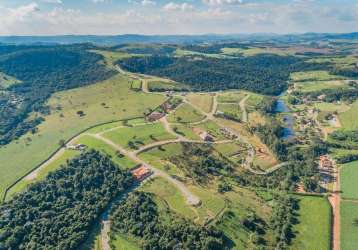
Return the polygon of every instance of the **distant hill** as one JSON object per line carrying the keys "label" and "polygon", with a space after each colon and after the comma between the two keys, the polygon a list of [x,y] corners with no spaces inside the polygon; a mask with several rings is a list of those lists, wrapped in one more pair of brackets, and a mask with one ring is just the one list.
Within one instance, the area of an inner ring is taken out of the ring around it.
{"label": "distant hill", "polygon": [[292,42],[307,41],[324,40],[347,39],[358,39],[358,32],[353,33],[340,34],[318,33],[293,34],[281,35],[268,33],[248,34],[240,34],[220,35],[216,34],[198,35],[143,35],[131,34],[107,36],[87,35],[71,35],[49,36],[0,36],[0,43],[13,44],[62,44],[85,43],[91,43],[99,45],[113,45],[129,43],[159,43],[176,44],[212,42],[219,42],[238,41],[242,42],[249,41],[259,41],[266,42],[270,41],[275,42]]}

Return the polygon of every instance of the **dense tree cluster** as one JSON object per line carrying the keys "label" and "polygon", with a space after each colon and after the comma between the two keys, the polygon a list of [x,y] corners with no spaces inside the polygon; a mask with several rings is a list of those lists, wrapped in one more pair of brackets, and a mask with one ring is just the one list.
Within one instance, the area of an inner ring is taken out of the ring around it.
{"label": "dense tree cluster", "polygon": [[[337,130],[339,131],[335,131],[329,135],[328,145],[332,148],[337,148],[351,150],[357,150],[358,148],[358,130]],[[358,154],[353,151],[349,151],[346,153],[340,154],[336,154],[335,157],[338,163],[342,164],[357,160],[358,160]]]}
{"label": "dense tree cluster", "polygon": [[261,55],[231,59],[222,59],[193,56],[177,58],[165,56],[135,57],[124,59],[117,62],[124,68],[129,71],[167,77],[179,82],[185,83],[193,87],[194,90],[203,91],[212,91],[230,89],[243,89],[264,94],[275,95],[279,94],[287,88],[289,77],[291,72],[299,71],[325,69],[328,66],[324,64],[311,64],[303,62],[303,59],[291,56],[282,56],[261,54]]}
{"label": "dense tree cluster", "polygon": [[0,58],[0,71],[16,78],[23,82],[11,86],[0,96],[0,145],[6,144],[22,135],[30,130],[41,121],[37,119],[33,120],[29,119],[29,113],[33,111],[47,113],[48,109],[43,106],[45,102],[49,97],[54,92],[78,87],[106,79],[114,74],[114,72],[106,69],[104,65],[98,63],[102,56],[86,51],[90,48],[88,45],[75,45],[71,46],[52,46],[31,48],[19,47],[19,51],[12,47],[6,50],[6,46],[0,46],[0,51],[15,51],[8,54],[3,54]]}
{"label": "dense tree cluster", "polygon": [[215,156],[214,150],[212,146],[204,144],[204,145],[189,143],[181,143],[184,152],[180,155],[168,157],[170,161],[185,172],[187,176],[190,176],[191,178],[199,183],[205,183],[208,179],[209,175],[226,175],[233,171],[233,167],[223,159],[219,158],[219,156]]}
{"label": "dense tree cluster", "polygon": [[32,249],[36,250],[47,249],[76,249],[85,239],[91,226],[113,198],[132,185],[133,178],[130,173],[121,171],[108,157],[102,155],[96,151],[90,151],[75,158],[58,170],[49,174],[46,179],[30,186],[28,189],[0,207],[0,249]]}
{"label": "dense tree cluster", "polygon": [[146,249],[170,250],[173,249],[191,249],[196,250],[224,249],[222,233],[213,229],[196,225],[189,221],[174,215],[169,211],[168,218],[160,218],[164,214],[159,214],[158,207],[153,199],[152,194],[140,192],[135,192],[116,206],[111,213],[112,229],[112,234],[114,238],[116,233],[128,234],[140,238],[141,248]]}

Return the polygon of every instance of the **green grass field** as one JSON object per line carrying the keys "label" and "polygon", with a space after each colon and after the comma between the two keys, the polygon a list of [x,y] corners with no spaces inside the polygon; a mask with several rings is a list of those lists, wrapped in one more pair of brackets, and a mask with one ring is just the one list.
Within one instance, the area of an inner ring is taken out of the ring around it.
{"label": "green grass field", "polygon": [[341,182],[342,198],[353,199],[358,199],[358,191],[357,187],[358,173],[358,161],[354,161],[346,164],[343,164],[341,168],[341,172],[340,174],[341,178]]}
{"label": "green grass field", "polygon": [[152,124],[144,125],[140,125],[132,127],[125,127],[110,131],[103,134],[103,136],[124,147],[129,148],[129,143],[132,142],[138,147],[152,143],[156,141],[160,141],[164,140],[175,139],[175,137],[167,132],[161,123],[154,123]]}
{"label": "green grass field", "polygon": [[170,113],[168,117],[168,121],[171,123],[188,123],[197,122],[202,120],[206,117],[204,115],[197,110],[193,108],[193,107],[186,103],[185,103],[179,107],[175,112]]}
{"label": "green grass field", "polygon": [[314,106],[315,107],[320,110],[322,111],[333,112],[337,111],[338,113],[342,113],[348,111],[350,108],[350,106],[344,103],[336,104],[338,103],[334,103],[318,102],[320,103],[315,103]]}
{"label": "green grass field", "polygon": [[293,230],[297,236],[293,240],[291,245],[289,249],[296,250],[330,250],[330,238],[331,226],[330,222],[331,218],[331,209],[329,203],[327,199],[323,197],[303,196],[295,196],[295,198],[299,199],[298,224],[294,225]]}
{"label": "green grass field", "polygon": [[218,106],[218,111],[220,111],[234,116],[235,118],[240,119],[242,115],[241,110],[239,104],[223,103],[219,103]]}
{"label": "green grass field", "polygon": [[213,121],[209,120],[207,121],[199,124],[193,127],[201,128],[200,129],[207,132],[215,138],[215,140],[222,140],[227,139],[220,130],[221,127]]}
{"label": "green grass field", "polygon": [[191,88],[190,87],[184,84],[174,82],[170,81],[157,80],[153,80],[148,82],[148,88],[149,90],[154,92],[159,91],[187,91]]}
{"label": "green grass field", "polygon": [[114,239],[111,238],[110,244],[112,248],[112,249],[119,250],[139,250],[141,249],[139,244],[138,243],[138,239],[133,239],[125,235],[117,234],[116,234],[112,236]]}
{"label": "green grass field", "polygon": [[133,90],[137,90],[137,91],[142,89],[142,81],[136,79],[132,79],[134,80],[131,80],[131,87]]}
{"label": "green grass field", "polygon": [[[51,109],[51,114],[45,117],[45,121],[38,126],[39,131],[34,135],[30,133],[23,136],[20,139],[0,148],[0,159],[4,163],[0,169],[0,195],[3,196],[5,189],[28,171],[44,160],[59,147],[59,141],[62,139],[67,140],[74,135],[94,125],[117,120],[139,117],[150,108],[154,108],[164,102],[165,98],[157,95],[131,91],[129,82],[127,78],[120,75],[116,75],[110,79],[98,84],[57,93],[52,96],[48,102]],[[79,111],[83,111],[85,115],[81,117],[76,113]]]}
{"label": "green grass field", "polygon": [[345,88],[349,88],[345,81],[339,80],[335,80],[331,81],[312,81],[300,82],[296,83],[296,88],[303,92],[310,92],[319,91],[325,89],[330,89]]}
{"label": "green grass field", "polygon": [[358,226],[355,222],[356,219],[358,219],[358,203],[347,201],[341,201],[340,213],[341,215],[341,250],[354,250],[358,249]]}
{"label": "green grass field", "polygon": [[173,125],[172,127],[175,132],[187,138],[188,139],[195,140],[199,140],[201,139],[200,136],[193,131],[193,127],[188,124],[175,124],[177,125]]}
{"label": "green grass field", "polygon": [[178,49],[177,49],[175,53],[175,56],[179,57],[188,56],[201,56],[205,57],[214,58],[224,59],[233,58],[229,55],[223,54],[214,54],[202,53],[188,50]]}
{"label": "green grass field", "polygon": [[195,106],[207,113],[211,112],[213,104],[213,96],[212,96],[209,94],[201,94],[191,93],[187,95],[187,97],[188,101],[192,103]]}
{"label": "green grass field", "polygon": [[169,207],[175,212],[182,216],[192,220],[196,218],[196,214],[195,214],[193,209],[191,209],[189,205],[187,205],[185,200],[180,191],[174,186],[166,180],[162,178],[158,177],[145,183],[141,188],[141,190],[147,192],[152,193],[164,200],[165,200]]}
{"label": "green grass field", "polygon": [[273,54],[283,56],[288,56],[286,55],[294,54],[294,52],[286,51],[275,48],[253,48],[255,47],[246,49],[240,48],[224,48],[222,49],[222,53],[226,55],[236,56],[240,55],[247,56],[254,56],[260,54]]}
{"label": "green grass field", "polygon": [[339,114],[339,117],[343,127],[343,129],[349,130],[353,130],[358,129],[358,118],[357,120],[358,114],[358,101],[355,101],[352,106],[349,110],[343,113]]}
{"label": "green grass field", "polygon": [[25,190],[28,185],[33,182],[43,180],[50,172],[54,171],[59,168],[66,163],[66,161],[71,159],[80,154],[80,151],[66,150],[63,155],[57,158],[45,167],[39,170],[34,178],[30,180],[25,178],[26,179],[23,179],[10,189],[8,193],[7,192],[6,200],[7,200],[11,199],[14,195]]}
{"label": "green grass field", "polygon": [[337,80],[344,79],[344,77],[340,76],[332,75],[327,71],[306,71],[304,72],[295,72],[290,75],[291,80],[298,82],[305,81],[324,81]]}
{"label": "green grass field", "polygon": [[229,92],[225,92],[218,94],[217,99],[218,102],[221,103],[239,103],[246,95],[247,94],[243,92],[233,91],[227,91]]}

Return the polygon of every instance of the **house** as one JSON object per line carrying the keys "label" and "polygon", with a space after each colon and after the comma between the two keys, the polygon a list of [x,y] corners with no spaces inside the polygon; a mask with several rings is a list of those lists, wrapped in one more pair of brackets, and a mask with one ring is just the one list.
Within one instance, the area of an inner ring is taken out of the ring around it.
{"label": "house", "polygon": [[132,170],[131,171],[131,172],[136,180],[141,181],[142,181],[153,174],[153,171],[151,170],[147,167],[143,165],[140,166]]}

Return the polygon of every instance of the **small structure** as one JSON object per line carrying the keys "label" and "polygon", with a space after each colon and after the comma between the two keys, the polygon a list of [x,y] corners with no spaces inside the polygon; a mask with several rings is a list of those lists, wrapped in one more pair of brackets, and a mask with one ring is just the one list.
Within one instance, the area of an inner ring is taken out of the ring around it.
{"label": "small structure", "polygon": [[67,149],[72,150],[82,151],[86,149],[87,147],[86,145],[82,144],[78,144],[74,145],[70,145],[66,147]]}
{"label": "small structure", "polygon": [[323,94],[323,95],[318,96],[317,98],[319,101],[323,101],[326,97],[327,96]]}
{"label": "small structure", "polygon": [[332,168],[333,166],[331,159],[326,155],[322,155],[321,157],[320,155],[320,160],[319,162],[320,168]]}
{"label": "small structure", "polygon": [[147,120],[151,122],[157,121],[158,120],[165,116],[165,114],[157,111],[155,111],[153,112],[147,116]]}
{"label": "small structure", "polygon": [[143,165],[140,166],[131,170],[131,172],[136,180],[141,181],[142,181],[153,174],[153,171],[152,171],[147,167]]}

